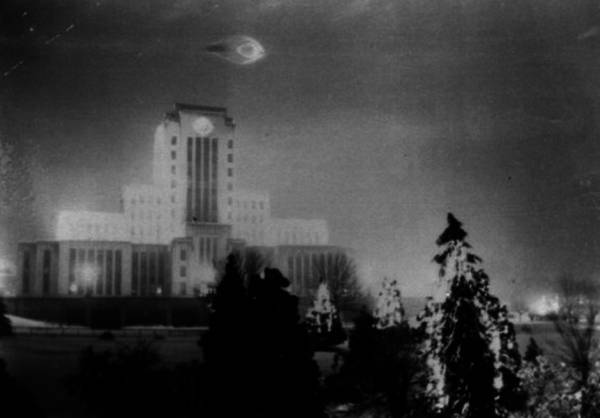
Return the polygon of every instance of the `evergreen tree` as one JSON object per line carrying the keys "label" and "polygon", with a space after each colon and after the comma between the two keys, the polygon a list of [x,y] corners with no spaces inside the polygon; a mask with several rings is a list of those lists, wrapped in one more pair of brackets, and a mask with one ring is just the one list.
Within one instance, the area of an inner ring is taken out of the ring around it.
{"label": "evergreen tree", "polygon": [[536,341],[533,337],[530,337],[530,339],[525,351],[524,360],[531,363],[537,363],[538,361],[538,357],[544,354],[542,350],[538,345]]}
{"label": "evergreen tree", "polygon": [[327,284],[322,281],[319,286],[317,292],[313,305],[307,312],[305,319],[305,325],[309,334],[317,341],[317,346],[337,345],[345,340],[345,334],[340,316],[337,309],[332,300]]}
{"label": "evergreen tree", "polygon": [[12,335],[13,331],[12,329],[12,325],[10,320],[6,315],[6,310],[4,302],[2,297],[0,297],[0,337],[3,336]]}
{"label": "evergreen tree", "polygon": [[489,290],[489,278],[480,266],[481,259],[470,251],[471,246],[465,241],[467,234],[460,223],[452,214],[448,214],[448,226],[435,242],[442,248],[433,260],[439,264],[439,274],[443,285],[447,286],[446,298],[439,304],[432,303],[427,307],[422,323],[427,336],[424,348],[424,354],[429,371],[428,376],[427,395],[434,410],[448,416],[458,416],[467,418],[486,417],[506,417],[508,409],[513,408],[516,399],[522,400],[520,383],[517,376],[520,360],[513,327],[508,318],[507,310]]}
{"label": "evergreen tree", "polygon": [[377,329],[382,329],[402,325],[405,321],[405,314],[401,298],[401,293],[399,283],[395,280],[384,278],[379,292],[377,298],[374,312],[374,316],[377,320],[376,325]]}
{"label": "evergreen tree", "polygon": [[217,288],[209,330],[203,341],[203,345],[208,375],[211,382],[211,392],[207,395],[210,402],[208,416],[215,417],[243,416],[248,417],[323,417],[323,408],[320,397],[319,373],[307,335],[299,321],[298,298],[285,291],[290,282],[276,269],[264,268],[264,278],[251,274],[250,280],[244,281],[245,275],[239,254],[233,254],[228,257],[224,273]]}

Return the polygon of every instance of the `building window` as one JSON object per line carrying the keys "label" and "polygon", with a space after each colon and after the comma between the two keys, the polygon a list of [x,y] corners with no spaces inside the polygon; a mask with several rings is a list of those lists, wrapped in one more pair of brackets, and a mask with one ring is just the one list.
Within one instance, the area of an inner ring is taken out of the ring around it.
{"label": "building window", "polygon": [[233,177],[233,168],[228,168],[228,175],[229,177]]}
{"label": "building window", "polygon": [[176,145],[177,143],[177,137],[175,136],[174,135],[171,139],[171,143],[172,145]]}
{"label": "building window", "polygon": [[181,266],[180,269],[180,277],[186,277],[187,273],[186,268],[185,266]]}
{"label": "building window", "polygon": [[232,183],[228,183],[227,186],[228,191],[232,191],[233,189],[233,185]]}
{"label": "building window", "polygon": [[176,173],[176,166],[172,165],[171,168],[171,174],[175,175]]}
{"label": "building window", "polygon": [[43,255],[43,268],[42,272],[43,294],[46,295],[50,293],[50,285],[51,263],[51,254],[50,250],[44,250]]}
{"label": "building window", "polygon": [[233,216],[232,218],[232,213],[230,212],[228,212],[227,218],[229,219],[227,220],[232,220]]}
{"label": "building window", "polygon": [[227,155],[227,159],[228,163],[233,163],[233,155],[234,154],[230,153],[228,154]]}
{"label": "building window", "polygon": [[171,202],[174,203],[176,202],[175,195],[171,195]]}
{"label": "building window", "polygon": [[176,151],[171,151],[171,159],[174,160],[176,159]]}
{"label": "building window", "polygon": [[186,284],[185,282],[181,282],[179,288],[179,293],[181,296],[185,296],[186,294]]}
{"label": "building window", "polygon": [[186,251],[185,249],[181,249],[180,254],[180,259],[181,261],[185,261],[186,259],[186,255],[187,257]]}
{"label": "building window", "polygon": [[77,287],[75,278],[76,256],[77,258],[76,249],[69,249],[69,262],[68,279],[69,283],[68,294],[72,294],[76,293]]}
{"label": "building window", "polygon": [[28,294],[30,289],[29,290],[30,284],[30,255],[28,251],[23,252],[23,274],[22,272],[23,280],[23,284],[22,282],[23,288],[22,287],[23,291],[24,294]]}
{"label": "building window", "polygon": [[233,149],[233,140],[231,139],[229,140],[228,141],[228,147],[229,149]]}
{"label": "building window", "polygon": [[228,205],[231,206],[233,202],[233,201],[232,197],[228,197]]}
{"label": "building window", "polygon": [[176,186],[176,181],[174,180],[172,180],[171,184],[171,188],[175,188]]}

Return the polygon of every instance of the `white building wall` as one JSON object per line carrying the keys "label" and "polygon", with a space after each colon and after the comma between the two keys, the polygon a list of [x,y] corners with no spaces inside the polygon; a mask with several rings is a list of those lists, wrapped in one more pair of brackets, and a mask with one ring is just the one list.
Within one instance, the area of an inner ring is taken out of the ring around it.
{"label": "white building wall", "polygon": [[58,212],[56,231],[56,240],[92,240],[115,241],[128,241],[130,238],[127,229],[127,223],[124,214],[118,213],[87,211],[78,211],[64,210]]}
{"label": "white building wall", "polygon": [[236,190],[232,198],[232,236],[235,239],[243,239],[249,245],[256,245],[260,246],[267,245],[266,240],[266,226],[270,219],[271,211],[269,194],[266,192],[243,190]]}
{"label": "white building wall", "polygon": [[289,219],[271,218],[265,226],[266,235],[265,240],[267,245],[271,246],[286,245],[327,245],[329,242],[329,232],[326,220],[314,219],[309,220],[303,219]]}

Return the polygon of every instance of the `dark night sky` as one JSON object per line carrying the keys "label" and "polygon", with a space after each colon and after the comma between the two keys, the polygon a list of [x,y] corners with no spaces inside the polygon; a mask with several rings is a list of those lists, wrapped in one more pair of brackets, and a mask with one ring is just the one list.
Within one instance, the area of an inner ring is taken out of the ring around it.
{"label": "dark night sky", "polygon": [[[590,191],[600,190],[600,144],[598,138],[600,86],[600,6],[597,1],[555,0],[494,1],[362,0],[152,1],[83,0],[61,1],[3,1],[0,11],[0,68],[4,73],[20,61],[24,62],[0,80],[0,133],[36,162],[32,173],[36,214],[20,210],[21,223],[4,220],[4,251],[10,253],[12,240],[51,237],[52,217],[58,208],[117,210],[121,184],[148,181],[153,130],[174,101],[227,106],[237,123],[241,159],[238,173],[243,187],[270,190],[274,215],[285,217],[321,217],[328,220],[333,243],[354,247],[367,282],[387,274],[405,282],[405,294],[429,293],[436,276],[431,259],[448,210],[464,222],[495,286],[504,296],[542,286],[563,271],[594,278],[600,274],[599,213],[591,206]],[[202,52],[206,44],[237,33],[253,36],[264,45],[268,57],[252,65],[239,66]]]}

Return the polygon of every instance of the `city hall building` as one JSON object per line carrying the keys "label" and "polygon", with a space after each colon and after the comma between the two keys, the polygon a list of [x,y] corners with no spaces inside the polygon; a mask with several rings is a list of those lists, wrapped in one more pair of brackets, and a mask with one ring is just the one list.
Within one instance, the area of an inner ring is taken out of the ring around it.
{"label": "city hall building", "polygon": [[173,110],[167,113],[155,132],[152,165],[152,180],[147,184],[131,184],[122,188],[121,211],[114,213],[87,211],[60,211],[57,217],[56,240],[19,244],[17,270],[20,296],[196,296],[205,294],[215,282],[215,264],[235,248],[256,247],[265,251],[273,262],[292,282],[291,291],[306,296],[317,286],[319,278],[314,275],[315,263],[332,263],[333,255],[345,250],[328,244],[329,238],[327,223],[319,219],[281,219],[272,217],[269,193],[236,188],[236,166],[239,156],[236,152],[235,124],[225,108],[182,104],[176,104]]}

